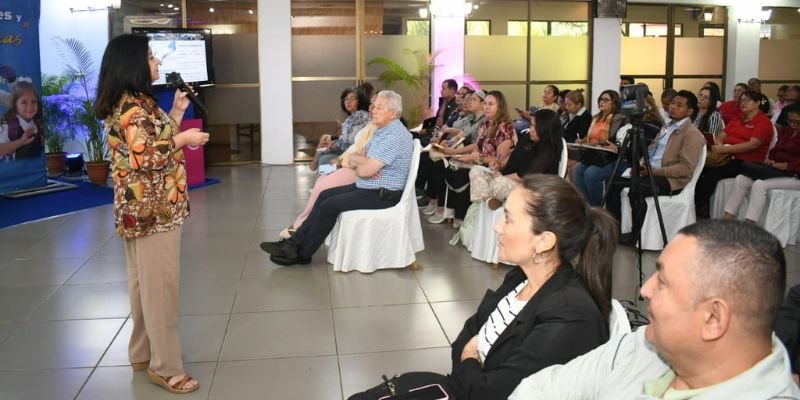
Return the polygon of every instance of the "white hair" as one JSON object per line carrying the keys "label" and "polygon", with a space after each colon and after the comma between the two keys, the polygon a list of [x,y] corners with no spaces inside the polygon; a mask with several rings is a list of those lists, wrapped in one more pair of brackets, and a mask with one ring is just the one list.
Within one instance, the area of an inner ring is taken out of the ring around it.
{"label": "white hair", "polygon": [[387,102],[387,110],[394,112],[396,117],[399,118],[402,116],[403,107],[402,109],[402,97],[397,93],[391,90],[381,90],[377,95],[377,97],[383,97]]}

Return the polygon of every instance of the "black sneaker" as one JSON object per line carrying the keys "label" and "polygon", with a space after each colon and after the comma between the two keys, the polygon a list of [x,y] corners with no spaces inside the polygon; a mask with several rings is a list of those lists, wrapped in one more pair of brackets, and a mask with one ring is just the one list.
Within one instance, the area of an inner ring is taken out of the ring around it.
{"label": "black sneaker", "polygon": [[299,257],[291,258],[282,256],[272,255],[271,254],[270,259],[273,263],[283,266],[302,265],[306,265],[311,263],[311,259],[306,259]]}
{"label": "black sneaker", "polygon": [[262,242],[259,247],[264,251],[270,254],[284,255],[283,250],[283,246],[286,240],[279,240],[281,241],[269,242]]}

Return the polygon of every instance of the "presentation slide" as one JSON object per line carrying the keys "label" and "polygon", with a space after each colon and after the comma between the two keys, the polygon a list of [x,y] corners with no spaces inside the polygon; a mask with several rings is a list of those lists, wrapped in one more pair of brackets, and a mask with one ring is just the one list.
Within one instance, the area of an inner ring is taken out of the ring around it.
{"label": "presentation slide", "polygon": [[157,85],[166,84],[166,74],[173,72],[179,72],[186,83],[205,82],[209,81],[206,54],[206,43],[203,33],[156,32],[147,34],[150,39],[150,46],[154,54],[161,62],[159,69],[159,79],[152,84]]}

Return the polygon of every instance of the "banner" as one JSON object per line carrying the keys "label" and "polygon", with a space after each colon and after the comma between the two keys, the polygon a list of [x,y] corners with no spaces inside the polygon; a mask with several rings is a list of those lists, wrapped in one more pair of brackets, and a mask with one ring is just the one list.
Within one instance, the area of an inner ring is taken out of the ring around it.
{"label": "banner", "polygon": [[0,193],[27,188],[45,186],[47,181],[45,166],[45,141],[40,102],[41,84],[39,41],[40,0],[5,0],[0,3]]}

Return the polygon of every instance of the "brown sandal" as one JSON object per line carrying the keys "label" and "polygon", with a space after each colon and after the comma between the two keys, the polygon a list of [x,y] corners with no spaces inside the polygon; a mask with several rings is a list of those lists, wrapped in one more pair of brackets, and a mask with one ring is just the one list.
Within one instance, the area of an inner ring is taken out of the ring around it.
{"label": "brown sandal", "polygon": [[199,388],[199,381],[194,387],[186,388],[187,383],[194,378],[185,373],[183,378],[171,385],[169,383],[172,377],[162,377],[155,373],[152,369],[148,368],[147,373],[148,378],[152,383],[162,387],[169,392],[177,394],[184,394],[192,392]]}
{"label": "brown sandal", "polygon": [[148,360],[149,361],[137,362],[133,362],[132,361],[131,366],[134,372],[136,372],[144,370],[148,368],[149,366],[150,361]]}

